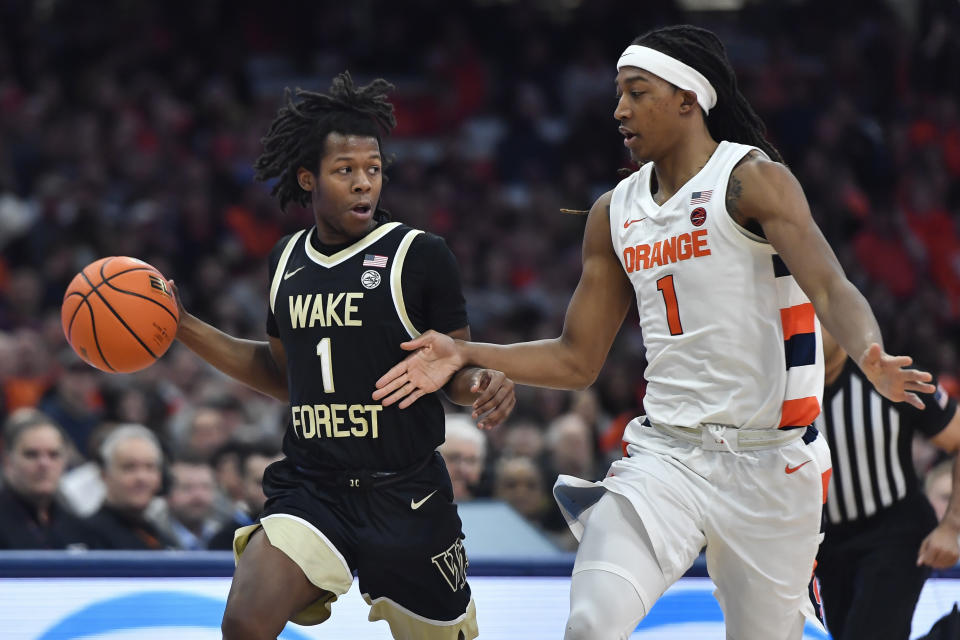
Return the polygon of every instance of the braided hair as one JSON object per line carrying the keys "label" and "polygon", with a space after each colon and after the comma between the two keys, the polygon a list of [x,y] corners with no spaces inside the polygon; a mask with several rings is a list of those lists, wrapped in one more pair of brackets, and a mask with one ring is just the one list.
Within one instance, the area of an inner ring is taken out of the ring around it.
{"label": "braided hair", "polygon": [[703,74],[714,88],[717,94],[717,103],[704,118],[710,133],[715,140],[727,140],[757,147],[763,150],[773,161],[783,162],[780,152],[765,138],[766,127],[738,88],[736,77],[721,40],[711,31],[690,25],[676,25],[653,30],[636,38],[632,44],[649,47],[683,62]]}
{"label": "braided hair", "polygon": [[[259,182],[279,178],[271,193],[278,198],[282,211],[291,200],[305,207],[310,205],[310,193],[300,187],[297,177],[298,167],[304,167],[313,172],[317,170],[324,151],[327,137],[332,131],[345,135],[367,136],[375,138],[382,149],[381,137],[388,135],[396,125],[393,106],[386,94],[395,87],[384,79],[376,79],[367,85],[356,87],[350,74],[345,71],[334,78],[328,95],[298,88],[292,92],[288,87],[284,94],[284,103],[262,139],[263,151],[254,163],[255,177]],[[377,219],[390,216],[385,210],[377,209],[375,215]]]}

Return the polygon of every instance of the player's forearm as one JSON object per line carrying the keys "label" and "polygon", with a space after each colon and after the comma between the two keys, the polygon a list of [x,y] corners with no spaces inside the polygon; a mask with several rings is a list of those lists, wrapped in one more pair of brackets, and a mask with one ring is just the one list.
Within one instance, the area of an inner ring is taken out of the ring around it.
{"label": "player's forearm", "polygon": [[591,386],[599,373],[602,363],[591,366],[590,359],[578,356],[575,349],[562,338],[551,339],[506,345],[457,341],[458,347],[465,364],[500,370],[517,384],[568,390],[578,390]]}
{"label": "player's forearm", "polygon": [[269,343],[235,338],[189,314],[183,314],[177,334],[177,339],[204,360],[225,374],[264,394],[285,402],[289,399],[285,371],[280,370],[270,352]]}
{"label": "player's forearm", "polygon": [[871,344],[876,343],[883,347],[881,331],[868,302],[852,283],[844,278],[838,281],[822,295],[812,300],[818,317],[840,346],[860,365],[861,359]]}

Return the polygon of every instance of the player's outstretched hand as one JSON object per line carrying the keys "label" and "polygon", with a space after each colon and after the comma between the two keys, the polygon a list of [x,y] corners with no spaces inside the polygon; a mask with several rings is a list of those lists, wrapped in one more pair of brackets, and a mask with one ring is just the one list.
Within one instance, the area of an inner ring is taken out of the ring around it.
{"label": "player's outstretched hand", "polygon": [[414,352],[392,368],[377,381],[373,399],[387,407],[399,401],[399,409],[405,409],[422,396],[439,390],[463,365],[463,359],[455,342],[451,337],[429,329],[416,339],[401,344],[402,349]]}
{"label": "player's outstretched hand", "polygon": [[501,371],[489,369],[479,369],[473,375],[471,383],[471,392],[479,394],[472,405],[472,418],[477,421],[478,427],[482,429],[492,429],[501,424],[509,417],[516,403],[514,382]]}
{"label": "player's outstretched hand", "polygon": [[932,393],[937,389],[929,382],[933,379],[929,372],[903,368],[912,364],[912,359],[907,356],[892,356],[884,352],[878,344],[874,343],[864,353],[859,362],[861,369],[881,395],[894,402],[906,402],[919,409],[924,409],[924,402],[915,394],[920,393]]}
{"label": "player's outstretched hand", "polygon": [[920,548],[917,561],[917,566],[925,565],[938,569],[954,567],[960,559],[960,546],[958,546],[958,533],[956,529],[941,522],[923,541]]}

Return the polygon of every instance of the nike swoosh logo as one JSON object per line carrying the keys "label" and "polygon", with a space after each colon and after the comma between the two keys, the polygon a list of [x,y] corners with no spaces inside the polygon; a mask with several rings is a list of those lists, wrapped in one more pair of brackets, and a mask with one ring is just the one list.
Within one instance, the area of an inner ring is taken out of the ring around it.
{"label": "nike swoosh logo", "polygon": [[624,229],[626,229],[633,223],[642,221],[646,219],[646,217],[643,217],[643,218],[625,221],[624,225]]}
{"label": "nike swoosh logo", "polygon": [[304,268],[305,268],[305,265],[304,265],[292,271],[289,271],[285,273],[283,279],[286,280],[288,279],[297,273]]}
{"label": "nike swoosh logo", "polygon": [[805,465],[812,461],[808,460],[795,467],[790,467],[789,462],[785,467],[785,474],[791,474],[795,472]]}
{"label": "nike swoosh logo", "polygon": [[429,494],[425,497],[418,501],[414,501],[412,498],[410,505],[412,510],[417,510],[421,506],[435,494],[436,490]]}

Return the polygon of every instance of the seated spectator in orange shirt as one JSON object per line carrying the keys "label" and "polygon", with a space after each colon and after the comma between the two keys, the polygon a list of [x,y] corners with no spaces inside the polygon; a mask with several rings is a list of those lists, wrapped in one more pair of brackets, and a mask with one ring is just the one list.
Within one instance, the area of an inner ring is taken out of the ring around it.
{"label": "seated spectator in orange shirt", "polygon": [[56,499],[58,487],[66,465],[67,438],[61,428],[47,416],[33,409],[21,409],[13,414],[4,425],[2,462],[4,485],[0,492],[0,549],[48,549],[89,548],[99,546],[96,533],[81,520],[58,503]]}

